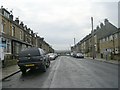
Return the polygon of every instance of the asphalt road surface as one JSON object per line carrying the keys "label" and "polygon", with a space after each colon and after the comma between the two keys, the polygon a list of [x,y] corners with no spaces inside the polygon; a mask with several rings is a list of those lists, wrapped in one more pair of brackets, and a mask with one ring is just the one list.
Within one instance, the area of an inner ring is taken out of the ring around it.
{"label": "asphalt road surface", "polygon": [[25,76],[22,76],[21,72],[9,78],[4,81],[3,82],[3,88],[118,88],[118,66],[114,64],[107,63],[93,60],[80,59],[67,56],[61,56],[56,59],[57,60],[51,61],[51,65],[50,68],[48,68],[47,72],[43,73],[39,70],[32,71],[28,71]]}

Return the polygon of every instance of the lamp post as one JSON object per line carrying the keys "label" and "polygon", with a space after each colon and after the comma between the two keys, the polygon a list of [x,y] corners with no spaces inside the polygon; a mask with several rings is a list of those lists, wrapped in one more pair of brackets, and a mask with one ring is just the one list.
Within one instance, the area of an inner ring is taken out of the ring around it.
{"label": "lamp post", "polygon": [[76,51],[76,44],[75,46],[76,42],[74,37],[74,51]]}
{"label": "lamp post", "polygon": [[74,40],[74,47],[75,45],[76,41],[75,43],[75,37]]}
{"label": "lamp post", "polygon": [[92,29],[91,34],[92,32],[92,57],[94,60],[95,56],[94,53],[95,55],[94,49],[95,45],[94,47],[94,37],[93,24],[93,17],[91,17],[91,21]]}

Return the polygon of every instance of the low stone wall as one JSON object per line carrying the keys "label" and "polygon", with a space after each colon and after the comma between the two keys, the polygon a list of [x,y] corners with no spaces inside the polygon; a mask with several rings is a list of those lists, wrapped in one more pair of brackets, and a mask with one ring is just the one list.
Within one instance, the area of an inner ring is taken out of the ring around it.
{"label": "low stone wall", "polygon": [[17,64],[17,60],[15,56],[15,55],[10,54],[6,54],[4,60],[4,67],[11,66],[12,65],[16,65]]}
{"label": "low stone wall", "polygon": [[17,63],[17,59],[13,59],[9,60],[5,60],[5,67],[11,66],[12,65],[16,65]]}
{"label": "low stone wall", "polygon": [[[107,57],[108,60],[119,60],[120,62],[120,55],[116,54],[118,55],[113,55],[113,56],[110,54],[108,54]],[[96,53],[96,58],[101,59],[106,59],[106,56],[104,54]],[[88,54],[87,52],[86,57],[91,57],[92,59],[92,57],[89,52]]]}

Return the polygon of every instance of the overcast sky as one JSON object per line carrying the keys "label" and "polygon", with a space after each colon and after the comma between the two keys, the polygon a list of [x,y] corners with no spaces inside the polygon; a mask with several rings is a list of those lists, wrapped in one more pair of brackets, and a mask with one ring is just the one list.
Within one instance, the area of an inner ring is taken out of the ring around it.
{"label": "overcast sky", "polygon": [[91,15],[94,19],[94,28],[102,22],[103,22],[106,17],[112,24],[114,24],[117,28],[118,26],[118,1],[120,0],[1,0],[0,3],[4,8],[8,8],[8,11],[13,10],[14,19],[15,17],[19,17],[20,21],[23,21],[24,23],[25,24],[35,32],[38,32],[38,34],[40,37],[44,37],[46,42],[47,42],[56,50],[66,50],[70,49],[70,46],[73,45],[73,41],[74,37],[76,39],[76,43],[78,42],[87,35],[91,32]]}

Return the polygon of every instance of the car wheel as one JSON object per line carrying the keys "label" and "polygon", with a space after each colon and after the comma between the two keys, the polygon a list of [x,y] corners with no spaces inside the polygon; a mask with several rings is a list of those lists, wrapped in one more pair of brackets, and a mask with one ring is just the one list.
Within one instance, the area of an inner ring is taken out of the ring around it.
{"label": "car wheel", "polygon": [[26,69],[23,69],[22,67],[21,71],[23,75],[26,74]]}
{"label": "car wheel", "polygon": [[50,65],[50,61],[48,60],[46,67],[48,68]]}
{"label": "car wheel", "polygon": [[46,66],[45,62],[42,66],[42,71],[45,72],[46,72]]}

